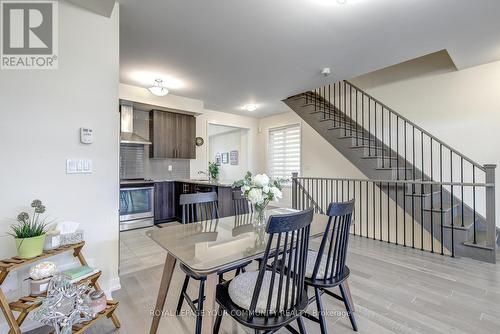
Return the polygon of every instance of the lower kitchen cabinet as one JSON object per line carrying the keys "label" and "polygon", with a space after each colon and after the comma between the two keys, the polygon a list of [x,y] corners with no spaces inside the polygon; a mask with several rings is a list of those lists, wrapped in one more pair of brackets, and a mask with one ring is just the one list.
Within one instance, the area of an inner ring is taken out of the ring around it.
{"label": "lower kitchen cabinet", "polygon": [[176,199],[175,182],[171,181],[166,181],[164,182],[155,182],[155,194],[154,198],[155,206],[154,215],[155,223],[159,223],[174,220],[176,217]]}
{"label": "lower kitchen cabinet", "polygon": [[233,189],[229,187],[218,187],[217,194],[218,192],[218,201],[219,215],[221,218],[224,217],[231,216],[235,214],[235,209],[234,202],[232,198],[232,195]]}
{"label": "lower kitchen cabinet", "polygon": [[181,194],[195,193],[202,192],[210,192],[212,191],[217,192],[218,198],[219,217],[221,218],[234,215],[234,204],[232,198],[232,193],[233,189],[229,187],[205,184],[201,184],[186,182],[175,182],[175,191],[176,195],[175,202],[176,215],[178,220],[181,221],[182,219],[182,208],[179,203],[179,198]]}

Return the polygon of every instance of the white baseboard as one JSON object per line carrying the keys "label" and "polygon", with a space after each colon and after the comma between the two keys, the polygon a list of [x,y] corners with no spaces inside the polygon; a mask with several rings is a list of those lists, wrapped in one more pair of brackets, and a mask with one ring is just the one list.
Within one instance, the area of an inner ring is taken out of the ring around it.
{"label": "white baseboard", "polygon": [[107,284],[100,287],[104,290],[104,291],[108,297],[108,298],[112,298],[112,293],[121,289],[120,277],[116,277],[115,278],[108,280]]}

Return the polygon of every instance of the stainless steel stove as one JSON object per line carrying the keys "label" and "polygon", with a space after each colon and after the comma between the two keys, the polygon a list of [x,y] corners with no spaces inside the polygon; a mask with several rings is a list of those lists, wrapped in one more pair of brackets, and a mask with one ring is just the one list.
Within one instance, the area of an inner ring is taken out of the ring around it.
{"label": "stainless steel stove", "polygon": [[120,231],[124,231],[132,229],[148,227],[154,225],[154,181],[142,179],[131,179],[127,180],[121,180],[120,185]]}

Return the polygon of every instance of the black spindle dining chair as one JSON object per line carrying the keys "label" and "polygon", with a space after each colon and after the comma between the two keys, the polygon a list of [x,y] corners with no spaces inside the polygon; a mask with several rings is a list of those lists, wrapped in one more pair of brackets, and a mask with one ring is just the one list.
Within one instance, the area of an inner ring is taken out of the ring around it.
{"label": "black spindle dining chair", "polygon": [[182,208],[182,222],[183,224],[206,220],[215,219],[219,217],[218,198],[216,192],[208,192],[206,193],[200,193],[184,194],[180,195],[179,203]]}
{"label": "black spindle dining chair", "polygon": [[[308,255],[308,262],[305,281],[306,286],[313,288],[315,293],[310,302],[315,301],[318,309],[318,318],[306,313],[304,317],[319,323],[322,334],[328,333],[324,314],[324,310],[321,297],[323,293],[333,297],[344,302],[354,332],[358,330],[354,315],[354,305],[347,280],[350,274],[349,269],[346,264],[349,235],[354,205],[354,199],[348,202],[336,203],[330,204],[327,211],[329,218],[325,232],[322,237],[318,252],[309,250]],[[338,285],[341,295],[340,296],[328,290]]]}
{"label": "black spindle dining chair", "polygon": [[[295,334],[296,330],[290,326],[290,322],[297,321],[300,333],[306,333],[302,317],[308,304],[308,299],[305,287],[305,279],[307,255],[310,231],[310,225],[313,219],[313,208],[305,211],[282,215],[273,215],[269,217],[266,233],[268,234],[268,241],[259,270],[255,272],[247,272],[217,286],[216,297],[220,307],[214,326],[214,333],[218,333],[224,311],[242,325],[254,329],[257,334],[261,331],[267,333],[273,333],[281,328],[285,327]],[[279,251],[274,249],[283,251],[283,260],[288,264],[288,269],[280,272],[277,263]],[[266,262],[274,259],[273,267],[267,267]],[[294,248],[293,252],[287,251]]]}
{"label": "black spindle dining chair", "polygon": [[234,214],[237,215],[241,215],[251,213],[253,212],[253,207],[249,201],[245,198],[241,191],[242,190],[235,190],[232,192],[232,196],[234,208]]}
{"label": "black spindle dining chair", "polygon": [[254,231],[255,227],[253,223],[253,218],[251,214],[253,211],[252,207],[249,202],[242,194],[240,190],[233,190],[232,194],[234,209],[234,219],[235,217],[234,227],[232,231],[232,235],[235,236]]}
{"label": "black spindle dining chair", "polygon": [[[182,207],[182,223],[185,224],[200,222],[199,234],[194,235],[193,237],[202,238],[199,240],[215,241],[217,237],[217,230],[219,214],[218,205],[218,198],[216,192],[211,192],[207,193],[181,194],[179,202]],[[201,328],[203,309],[205,281],[207,277],[196,273],[183,263],[180,263],[181,270],[186,273],[176,310],[176,314],[179,315],[184,301],[185,300],[196,315],[196,322],[195,333],[201,333]],[[199,281],[199,285],[198,298],[193,300],[187,293],[190,278]],[[243,268],[250,263],[250,261],[242,265],[234,268],[229,268],[219,273],[219,281],[223,282],[223,274],[236,269],[237,276]]]}

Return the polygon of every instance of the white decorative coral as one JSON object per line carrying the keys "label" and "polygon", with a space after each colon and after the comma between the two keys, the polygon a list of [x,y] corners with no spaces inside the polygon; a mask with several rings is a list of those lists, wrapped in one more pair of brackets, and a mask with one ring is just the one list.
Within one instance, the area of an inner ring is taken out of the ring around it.
{"label": "white decorative coral", "polygon": [[39,280],[53,276],[57,273],[57,268],[56,264],[52,262],[46,261],[47,262],[42,262],[36,265],[31,267],[29,271],[30,278],[34,280]]}

